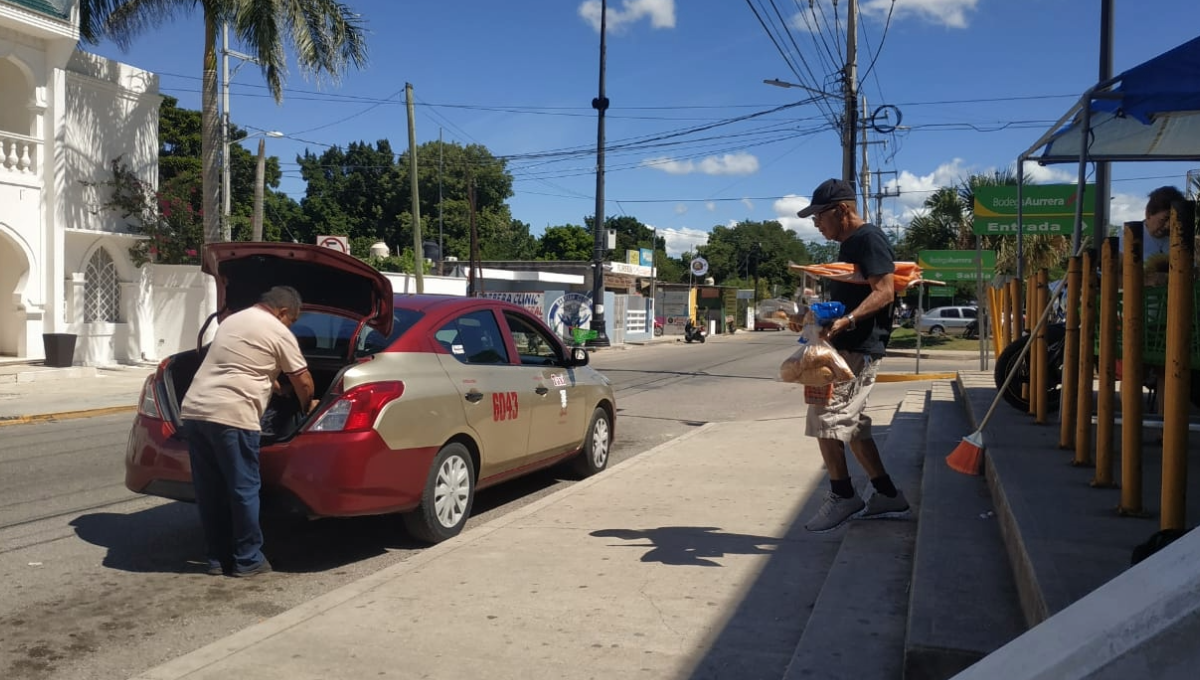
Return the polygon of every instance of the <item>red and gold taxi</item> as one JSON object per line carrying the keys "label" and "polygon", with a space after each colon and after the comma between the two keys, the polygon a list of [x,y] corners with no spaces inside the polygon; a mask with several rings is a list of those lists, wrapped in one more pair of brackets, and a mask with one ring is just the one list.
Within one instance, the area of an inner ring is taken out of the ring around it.
{"label": "red and gold taxi", "polygon": [[[388,279],[363,262],[325,247],[279,243],[225,243],[206,246],[203,267],[217,282],[219,318],[255,303],[263,291],[280,284],[296,286],[304,302],[303,313],[292,327],[314,379],[321,404],[308,416],[298,414],[294,396],[276,395],[264,415],[261,457],[264,502],[317,517],[402,513],[411,535],[435,543],[458,534],[470,514],[475,491],[563,461],[584,477],[605,470],[614,433],[616,403],[609,380],[589,367],[586,349],[565,345],[540,319],[518,306],[491,299],[393,294]],[[186,444],[179,431],[178,409],[207,348],[203,347],[166,358],[144,385],[126,453],[126,487],[136,492],[181,500],[194,500]]]}

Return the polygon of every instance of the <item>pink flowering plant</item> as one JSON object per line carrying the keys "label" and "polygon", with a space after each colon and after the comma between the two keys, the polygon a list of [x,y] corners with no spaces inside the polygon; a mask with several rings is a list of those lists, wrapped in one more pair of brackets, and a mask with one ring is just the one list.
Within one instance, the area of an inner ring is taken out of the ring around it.
{"label": "pink flowering plant", "polygon": [[142,180],[119,157],[111,162],[112,179],[92,185],[109,189],[109,195],[103,204],[104,208],[117,214],[131,233],[146,236],[129,249],[131,256],[137,266],[147,263],[174,264],[198,264],[203,241],[203,211],[196,206],[199,202],[199,187],[194,184],[182,183],[155,191],[151,185]]}

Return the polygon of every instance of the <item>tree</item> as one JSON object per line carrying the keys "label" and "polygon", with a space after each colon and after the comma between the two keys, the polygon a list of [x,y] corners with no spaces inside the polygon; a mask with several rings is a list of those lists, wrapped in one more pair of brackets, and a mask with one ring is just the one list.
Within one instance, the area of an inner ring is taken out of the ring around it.
{"label": "tree", "polygon": [[592,232],[579,225],[563,225],[546,228],[539,242],[538,260],[567,261],[591,261],[594,248],[594,243]]}
{"label": "tree", "polygon": [[301,69],[318,80],[325,78],[336,80],[349,65],[362,66],[366,61],[365,37],[359,16],[336,0],[81,0],[79,11],[81,38],[92,45],[108,37],[124,50],[143,32],[198,6],[202,10],[205,29],[202,80],[202,201],[205,242],[222,241],[218,209],[220,191],[218,152],[221,133],[217,113],[217,32],[223,25],[230,24],[239,40],[259,64],[270,91],[277,103],[281,101],[286,72],[286,46],[291,48]]}
{"label": "tree", "polygon": [[745,221],[730,227],[719,225],[712,228],[706,245],[698,246],[697,251],[709,262],[710,276],[723,285],[752,287],[757,277],[759,297],[769,297],[770,291],[778,287],[788,291],[794,287],[795,279],[787,266],[792,262],[803,264],[810,263],[812,259],[807,246],[797,238],[795,232],[784,229],[777,220],[763,222]]}

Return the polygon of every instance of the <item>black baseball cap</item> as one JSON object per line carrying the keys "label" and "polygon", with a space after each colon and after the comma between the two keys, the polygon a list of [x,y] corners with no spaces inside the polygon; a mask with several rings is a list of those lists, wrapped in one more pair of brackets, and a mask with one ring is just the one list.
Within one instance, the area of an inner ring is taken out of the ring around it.
{"label": "black baseball cap", "polygon": [[843,202],[856,202],[856,195],[853,185],[846,181],[831,178],[823,182],[813,191],[811,204],[797,213],[799,217],[806,218],[823,211],[836,203]]}

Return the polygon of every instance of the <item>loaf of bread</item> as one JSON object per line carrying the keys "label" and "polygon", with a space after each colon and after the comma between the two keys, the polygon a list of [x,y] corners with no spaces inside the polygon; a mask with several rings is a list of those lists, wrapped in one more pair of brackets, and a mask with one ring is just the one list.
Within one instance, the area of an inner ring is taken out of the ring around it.
{"label": "loaf of bread", "polygon": [[854,375],[850,370],[844,359],[834,350],[825,343],[804,345],[780,365],[780,377],[782,381],[818,387],[854,379]]}

